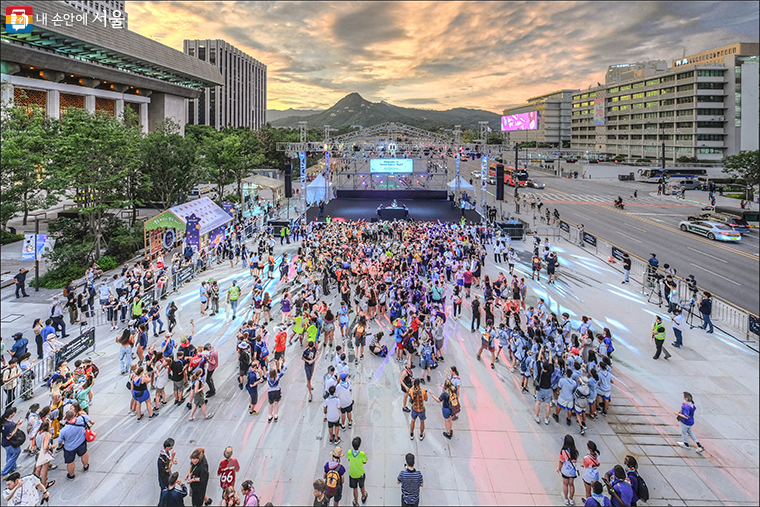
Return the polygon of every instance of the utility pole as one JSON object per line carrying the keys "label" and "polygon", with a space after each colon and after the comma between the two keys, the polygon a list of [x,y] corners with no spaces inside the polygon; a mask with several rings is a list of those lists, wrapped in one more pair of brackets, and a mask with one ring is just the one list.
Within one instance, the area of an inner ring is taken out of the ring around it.
{"label": "utility pole", "polygon": [[663,140],[662,145],[662,157],[661,165],[664,175],[665,166],[666,162],[665,161],[665,143]]}
{"label": "utility pole", "polygon": [[37,252],[37,240],[39,232],[39,216],[35,214],[35,239],[34,243],[35,255],[35,292],[39,292],[39,256]]}

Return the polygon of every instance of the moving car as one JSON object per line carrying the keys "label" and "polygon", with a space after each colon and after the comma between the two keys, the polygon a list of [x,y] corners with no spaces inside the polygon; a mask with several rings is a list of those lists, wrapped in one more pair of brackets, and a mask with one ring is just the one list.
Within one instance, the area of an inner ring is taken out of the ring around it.
{"label": "moving car", "polygon": [[721,223],[703,220],[692,221],[688,220],[680,222],[679,226],[682,231],[689,232],[704,236],[711,240],[730,241],[741,241],[741,234],[735,231],[730,227]]}
{"label": "moving car", "polygon": [[496,178],[492,176],[488,178],[487,183],[490,185],[495,185],[496,183]]}
{"label": "moving car", "polygon": [[544,183],[537,180],[531,179],[529,178],[527,181],[527,185],[525,186],[532,188],[541,189],[545,188],[545,184]]}
{"label": "moving car", "polygon": [[697,215],[688,216],[687,220],[693,221],[697,221],[701,220],[719,223],[726,225],[735,231],[744,234],[749,233],[751,230],[746,220],[737,216],[725,213],[710,212]]}

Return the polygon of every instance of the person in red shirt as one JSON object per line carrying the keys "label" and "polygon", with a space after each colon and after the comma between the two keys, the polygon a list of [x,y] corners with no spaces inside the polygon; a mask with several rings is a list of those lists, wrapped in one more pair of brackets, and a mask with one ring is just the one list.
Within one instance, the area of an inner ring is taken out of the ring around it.
{"label": "person in red shirt", "polygon": [[278,371],[282,371],[285,365],[285,352],[287,345],[287,330],[284,326],[279,328],[275,338],[275,359],[277,366]]}
{"label": "person in red shirt", "polygon": [[240,467],[238,461],[232,457],[233,453],[233,448],[229,446],[224,449],[224,458],[220,463],[217,473],[220,478],[220,484],[223,494],[226,489],[231,487],[234,491],[236,476],[236,472],[240,470]]}

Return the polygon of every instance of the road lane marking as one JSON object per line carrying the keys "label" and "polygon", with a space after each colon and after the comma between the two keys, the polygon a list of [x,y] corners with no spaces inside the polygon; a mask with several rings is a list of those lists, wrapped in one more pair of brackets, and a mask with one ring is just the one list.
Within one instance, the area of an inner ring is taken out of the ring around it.
{"label": "road lane marking", "polygon": [[716,276],[725,280],[738,286],[741,286],[741,284],[734,281],[730,279],[716,273],[697,264],[691,263],[690,262],[691,265],[703,270]]}
{"label": "road lane marking", "polygon": [[642,242],[638,239],[626,234],[619,231],[615,231],[615,232],[632,240],[638,243],[640,243]]}
{"label": "road lane marking", "polygon": [[709,254],[703,252],[699,250],[691,248],[692,247],[688,247],[686,248],[690,250],[701,254],[712,258],[721,262],[727,265],[727,261]]}
{"label": "road lane marking", "polygon": [[646,233],[647,231],[641,228],[635,226],[629,225],[630,228],[638,230],[638,231]]}

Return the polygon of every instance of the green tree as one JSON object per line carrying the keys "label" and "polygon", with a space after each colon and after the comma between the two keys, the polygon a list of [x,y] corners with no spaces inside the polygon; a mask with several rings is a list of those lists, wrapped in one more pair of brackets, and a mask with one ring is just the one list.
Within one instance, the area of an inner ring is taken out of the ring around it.
{"label": "green tree", "polygon": [[265,160],[264,145],[260,137],[256,131],[244,128],[237,131],[240,144],[241,163],[232,167],[231,174],[235,181],[236,185],[236,195],[242,204],[242,179],[246,177],[254,169],[261,168]]}
{"label": "green tree", "polygon": [[154,131],[147,134],[143,140],[141,149],[142,169],[150,182],[150,187],[145,193],[148,199],[158,203],[163,211],[179,202],[181,195],[187,195],[201,180],[202,176],[200,166],[197,160],[196,137],[184,137],[179,134],[180,126],[169,118],[159,124]]}
{"label": "green tree", "polygon": [[208,135],[203,138],[202,158],[209,180],[214,182],[217,187],[217,199],[220,203],[224,200],[224,187],[234,181],[234,170],[243,163],[243,158],[240,152],[241,143],[239,137],[233,129],[225,129]]}
{"label": "green tree", "polygon": [[39,209],[46,209],[57,203],[64,188],[62,180],[49,162],[53,149],[53,139],[56,134],[57,121],[46,116],[45,110],[37,106],[21,107],[3,104],[0,126],[2,173],[0,184],[3,194],[0,212],[0,223],[4,231],[7,222],[18,213],[23,213],[23,225],[27,224],[29,212]]}
{"label": "green tree", "polygon": [[741,151],[739,154],[726,157],[724,163],[723,172],[729,176],[736,179],[747,187],[747,199],[753,199],[754,189],[760,182],[760,151],[755,150],[753,151]]}
{"label": "green tree", "polygon": [[81,213],[86,219],[89,231],[94,235],[94,259],[100,258],[104,217],[108,212],[134,204],[134,198],[127,195],[125,183],[140,168],[139,152],[141,133],[138,127],[127,125],[119,119],[105,114],[92,114],[82,109],[74,109],[67,112],[60,121],[59,135],[55,138],[55,151],[52,159],[54,164],[79,190],[82,206]]}

